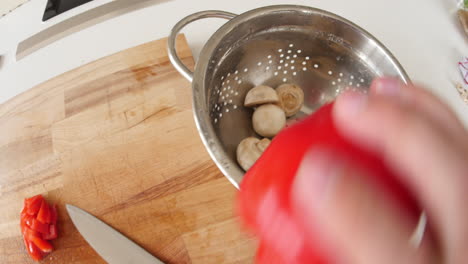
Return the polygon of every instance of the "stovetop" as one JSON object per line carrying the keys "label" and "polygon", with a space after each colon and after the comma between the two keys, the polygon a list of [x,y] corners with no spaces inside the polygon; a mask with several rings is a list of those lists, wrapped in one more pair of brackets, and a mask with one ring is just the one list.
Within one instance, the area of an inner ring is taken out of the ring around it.
{"label": "stovetop", "polygon": [[48,0],[48,1],[43,17],[43,21],[45,21],[49,19],[67,11],[81,5],[91,1],[94,1],[92,0]]}

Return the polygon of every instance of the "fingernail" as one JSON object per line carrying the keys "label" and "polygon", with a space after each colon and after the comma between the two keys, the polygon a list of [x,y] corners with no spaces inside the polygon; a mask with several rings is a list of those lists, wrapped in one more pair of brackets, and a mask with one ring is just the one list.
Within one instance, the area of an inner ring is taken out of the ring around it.
{"label": "fingernail", "polygon": [[341,167],[339,161],[337,161],[333,154],[326,150],[322,150],[318,149],[305,155],[296,175],[293,185],[293,192],[296,199],[299,199],[299,203],[312,206],[315,210],[320,208],[322,205],[326,196],[332,191],[330,187],[336,175],[337,168]]}
{"label": "fingernail", "polygon": [[397,96],[400,92],[401,87],[401,83],[398,79],[390,77],[381,77],[383,78],[378,78],[374,80],[371,86],[371,90],[376,94],[386,95],[393,96]]}
{"label": "fingernail", "polygon": [[367,95],[360,92],[347,92],[339,96],[337,100],[334,108],[335,108],[339,115],[345,117],[345,119],[356,116],[363,111],[367,102]]}

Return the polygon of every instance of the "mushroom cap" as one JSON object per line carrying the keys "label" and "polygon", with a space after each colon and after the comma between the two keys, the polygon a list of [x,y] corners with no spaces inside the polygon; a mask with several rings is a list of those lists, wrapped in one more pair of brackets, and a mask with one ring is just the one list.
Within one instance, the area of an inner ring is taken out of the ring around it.
{"label": "mushroom cap", "polygon": [[264,152],[271,142],[271,140],[267,138],[265,138],[261,139],[257,144],[258,149],[259,148],[262,153]]}
{"label": "mushroom cap", "polygon": [[249,107],[250,107],[263,104],[271,103],[275,103],[279,102],[279,98],[277,92],[271,87],[263,85],[260,85],[250,89],[245,98],[244,105],[244,106]]}
{"label": "mushroom cap", "polygon": [[294,115],[299,112],[304,102],[304,93],[302,89],[298,86],[293,84],[283,84],[276,88],[276,91],[279,97],[279,104],[284,111],[287,117],[290,117]]}
{"label": "mushroom cap", "polygon": [[239,144],[236,151],[237,160],[239,164],[245,171],[249,170],[252,165],[257,161],[257,159],[261,156],[262,152],[258,146],[256,145],[261,141],[257,138],[253,137],[250,137],[243,139]]}
{"label": "mushroom cap", "polygon": [[260,135],[264,137],[273,137],[285,126],[286,122],[286,118],[285,113],[282,108],[276,105],[272,104],[266,104],[262,105],[256,109],[253,115],[252,120],[254,130]]}

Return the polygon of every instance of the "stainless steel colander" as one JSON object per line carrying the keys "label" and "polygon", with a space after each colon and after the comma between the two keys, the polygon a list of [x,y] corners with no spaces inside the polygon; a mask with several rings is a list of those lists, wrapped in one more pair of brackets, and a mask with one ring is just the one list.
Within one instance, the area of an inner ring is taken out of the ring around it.
{"label": "stainless steel colander", "polygon": [[[248,90],[257,85],[264,84],[275,87],[283,83],[294,83],[303,88],[305,96],[304,106],[299,114],[288,121],[292,122],[300,117],[311,113],[325,103],[331,101],[342,91],[348,87],[366,92],[371,81],[378,76],[397,76],[405,83],[409,82],[408,76],[393,55],[376,39],[362,28],[339,16],[319,9],[304,6],[282,5],[263,7],[238,15],[221,11],[204,11],[188,16],[175,25],[169,38],[168,45],[169,56],[176,69],[192,83],[195,120],[202,139],[213,160],[228,179],[238,188],[244,173],[236,161],[236,148],[240,141],[249,136],[256,136],[251,123],[252,109],[243,107],[244,98]],[[230,19],[207,42],[202,51],[193,74],[176,55],[175,44],[176,36],[183,27],[196,20],[209,17],[216,17]]]}

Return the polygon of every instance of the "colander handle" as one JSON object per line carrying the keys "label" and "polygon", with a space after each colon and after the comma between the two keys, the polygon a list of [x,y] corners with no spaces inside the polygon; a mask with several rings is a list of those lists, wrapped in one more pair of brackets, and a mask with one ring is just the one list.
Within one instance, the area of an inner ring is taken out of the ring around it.
{"label": "colander handle", "polygon": [[188,16],[179,21],[173,28],[168,39],[168,52],[169,58],[171,62],[178,72],[182,74],[185,78],[192,82],[193,78],[193,72],[185,66],[181,60],[178,56],[176,51],[176,47],[175,43],[177,34],[187,25],[197,20],[208,18],[219,18],[232,19],[238,15],[232,13],[223,11],[215,10],[208,10],[195,13]]}

